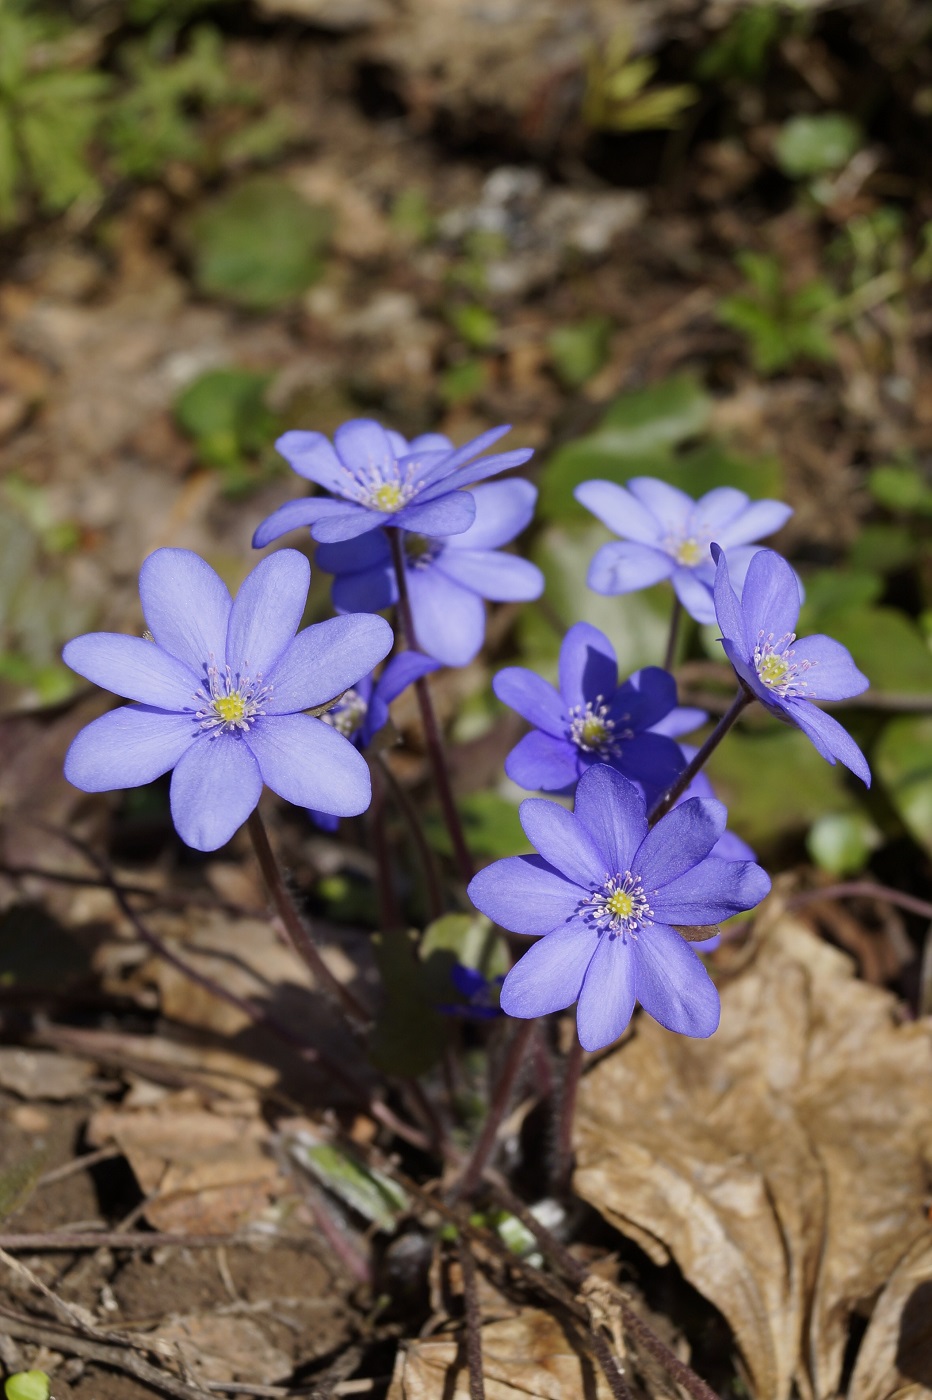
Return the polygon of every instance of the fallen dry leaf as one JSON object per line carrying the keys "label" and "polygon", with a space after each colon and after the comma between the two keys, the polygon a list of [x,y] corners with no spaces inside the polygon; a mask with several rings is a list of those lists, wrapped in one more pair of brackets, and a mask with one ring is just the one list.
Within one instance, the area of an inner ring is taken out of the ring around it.
{"label": "fallen dry leaf", "polygon": [[24,1099],[41,1099],[64,1101],[82,1096],[88,1092],[93,1083],[95,1068],[91,1061],[51,1051],[6,1047],[0,1049],[0,1086]]}
{"label": "fallen dry leaf", "polygon": [[903,1257],[878,1300],[860,1348],[847,1400],[906,1400],[932,1396],[932,1238],[921,1240]]}
{"label": "fallen dry leaf", "polygon": [[187,1374],[197,1382],[240,1382],[266,1385],[289,1376],[293,1366],[290,1358],[271,1342],[259,1324],[239,1310],[227,1312],[193,1313],[171,1317],[146,1337],[162,1354],[180,1359]]}
{"label": "fallen dry leaf", "polygon": [[905,1253],[930,1233],[922,1208],[932,1144],[927,1095],[932,1059],[932,1023],[897,1024],[895,998],[854,978],[851,961],[787,916],[761,925],[755,954],[743,971],[722,988],[722,1027],[708,1042],[673,1036],[645,1016],[633,1038],[586,1076],[580,1093],[577,1192],[660,1263],[673,1257],[688,1280],[720,1310],[734,1331],[757,1400],[786,1400],[794,1383],[806,1400],[836,1395],[852,1312],[887,1284]]}
{"label": "fallen dry leaf", "polygon": [[[514,1317],[490,1323],[481,1329],[486,1400],[581,1400],[607,1400],[611,1393],[599,1368],[572,1334],[566,1331],[554,1317],[540,1310],[526,1309]],[[458,1340],[415,1341],[399,1352],[387,1400],[435,1400],[442,1395],[445,1400],[469,1400],[469,1379],[464,1354]]]}

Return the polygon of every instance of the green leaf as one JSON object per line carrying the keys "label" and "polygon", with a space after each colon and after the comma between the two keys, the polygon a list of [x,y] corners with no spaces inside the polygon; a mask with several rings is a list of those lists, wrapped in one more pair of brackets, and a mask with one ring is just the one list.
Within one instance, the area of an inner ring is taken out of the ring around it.
{"label": "green leaf", "polygon": [[370,1051],[373,1063],[384,1072],[413,1077],[427,1072],[440,1058],[446,1038],[446,1026],[443,1016],[436,1009],[434,999],[418,955],[415,937],[410,932],[386,931],[375,935],[373,942],[382,981],[382,1001],[371,1040]]}
{"label": "green leaf", "polygon": [[863,870],[871,853],[881,844],[882,835],[867,815],[857,810],[846,813],[829,813],[819,818],[810,829],[806,841],[807,849],[815,864],[828,873],[838,876],[851,876]]}
{"label": "green leaf", "polygon": [[[480,791],[464,796],[458,804],[467,842],[472,851],[480,856],[500,857],[528,851],[528,842],[520,824],[517,804],[493,791]],[[444,825],[435,818],[428,822],[431,838],[436,849],[446,854],[452,854],[449,835]]]}
{"label": "green leaf", "polygon": [[858,666],[870,679],[873,686],[882,692],[907,693],[928,693],[932,688],[932,655],[917,625],[901,611],[886,607],[869,607],[834,617],[832,624],[832,636],[848,648]]}
{"label": "green leaf", "polygon": [[774,148],[777,161],[784,173],[793,178],[806,178],[839,170],[846,165],[862,144],[863,136],[859,124],[844,113],[824,113],[818,115],[793,117],[784,124],[777,137]]}
{"label": "green leaf", "polygon": [[553,364],[558,377],[565,386],[573,388],[583,385],[601,369],[607,357],[612,322],[605,316],[593,316],[575,324],[557,328],[548,336],[548,346]]}
{"label": "green leaf", "polygon": [[484,915],[451,914],[434,921],[425,929],[419,950],[424,969],[424,977],[429,996],[434,1005],[455,1002],[457,998],[451,979],[453,966],[460,964],[478,971],[489,981],[507,973],[511,964],[507,943]]}
{"label": "green leaf", "polygon": [[406,1212],[410,1204],[406,1193],[388,1176],[362,1164],[339,1146],[329,1143],[311,1143],[299,1137],[292,1144],[292,1155],[323,1186],[371,1224],[389,1233],[394,1230],[401,1215]]}
{"label": "green leaf", "polygon": [[868,487],[876,501],[891,511],[909,514],[914,513],[932,515],[932,489],[926,481],[918,464],[912,461],[878,466],[872,469],[868,478]]}
{"label": "green leaf", "polygon": [[287,183],[270,176],[253,176],[195,213],[189,224],[189,235],[194,249],[194,278],[202,291],[256,310],[275,307],[299,295],[323,273],[322,259],[330,234],[332,219],[329,210],[308,204]]}
{"label": "green leaf", "polygon": [[4,1381],[5,1400],[49,1400],[51,1385],[50,1378],[45,1372],[38,1370],[14,1373]]}
{"label": "green leaf", "polygon": [[490,349],[496,342],[498,335],[498,322],[492,313],[483,306],[475,303],[460,305],[453,305],[448,312],[448,318],[451,324],[463,341],[472,349],[481,351]]}
{"label": "green leaf", "polygon": [[885,786],[896,810],[911,835],[932,856],[932,716],[928,716],[895,718],[886,726],[873,753],[875,770]]}
{"label": "green leaf", "polygon": [[19,167],[10,113],[0,104],[0,225],[11,223],[16,213],[16,192]]}
{"label": "green leaf", "polygon": [[235,464],[243,453],[256,453],[275,436],[276,418],[266,405],[264,395],[272,376],[237,369],[219,369],[202,375],[184,390],[175,403],[175,414],[180,426],[197,441],[203,458],[210,464],[224,466]]}

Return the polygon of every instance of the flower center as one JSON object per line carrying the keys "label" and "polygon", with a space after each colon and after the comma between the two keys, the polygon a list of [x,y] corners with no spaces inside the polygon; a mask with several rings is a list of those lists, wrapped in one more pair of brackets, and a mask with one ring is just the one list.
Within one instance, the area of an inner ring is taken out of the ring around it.
{"label": "flower center", "polygon": [[382,512],[394,513],[401,509],[406,502],[405,492],[400,482],[396,481],[388,481],[371,490],[369,500],[372,508]]}
{"label": "flower center", "polygon": [[753,658],[758,677],[768,689],[781,698],[791,698],[802,694],[808,687],[808,682],[801,677],[814,663],[808,660],[797,662],[792,661],[793,653],[792,643],[796,640],[796,633],[788,633],[775,641],[772,633],[767,636],[760,630]]}
{"label": "flower center", "polygon": [[704,550],[699,540],[694,537],[689,537],[679,541],[673,553],[678,563],[684,566],[692,568],[699,564],[703,558]]}
{"label": "flower center", "polygon": [[352,738],[361,727],[367,714],[368,704],[354,689],[347,690],[339,701],[321,717],[325,722],[347,738]]}
{"label": "flower center", "polygon": [[579,910],[583,917],[596,926],[599,933],[607,931],[610,936],[622,935],[636,937],[640,930],[651,925],[653,921],[653,913],[643,888],[641,878],[627,870],[624,875],[618,874],[606,877],[601,888],[590,894],[581,904]]}
{"label": "flower center", "polygon": [[206,667],[206,687],[201,687],[192,697],[201,703],[195,714],[201,728],[213,738],[222,733],[247,732],[258,717],[266,713],[264,707],[271,695],[273,686],[264,684],[261,674],[251,678],[247,663],[236,674],[228,664],[221,672],[211,657]]}
{"label": "flower center", "polygon": [[403,536],[403,546],[406,559],[409,568],[422,569],[429,567],[443,550],[443,542],[418,534],[405,532]]}
{"label": "flower center", "polygon": [[609,708],[603,696],[599,695],[594,701],[572,707],[569,711],[569,740],[583,751],[608,756],[617,756],[621,751],[620,740],[633,738],[632,730],[616,731],[616,721],[610,717]]}

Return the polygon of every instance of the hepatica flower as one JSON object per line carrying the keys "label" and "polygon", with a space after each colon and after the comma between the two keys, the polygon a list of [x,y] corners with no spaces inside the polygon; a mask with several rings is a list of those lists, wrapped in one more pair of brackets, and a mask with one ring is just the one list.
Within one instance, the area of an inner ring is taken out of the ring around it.
{"label": "hepatica flower", "polygon": [[482,457],[508,430],[507,426],[491,429],[457,450],[442,434],[426,434],[410,442],[371,419],[350,420],[335,431],[333,444],[319,432],[289,431],[275,445],[296,472],[330,494],[286,503],[258,527],[252,543],[259,549],[294,528],[309,526],[314,540],[329,543],[354,539],[382,526],[393,526],[431,538],[462,533],[475,519],[476,507],[470,492],[460,489],[529,460],[531,450],[518,450]]}
{"label": "hepatica flower", "polygon": [[[474,522],[464,532],[441,539],[405,531],[402,535],[405,574],[418,649],[448,666],[467,665],[480,650],[485,634],[484,601],[525,601],[539,597],[545,584],[541,571],[527,560],[499,551],[529,525],[538,492],[530,482],[515,479],[478,486],[472,493],[476,509]],[[399,601],[390,543],[384,531],[374,531],[361,540],[319,546],[316,557],[319,566],[335,575],[332,593],[334,605],[340,612],[378,611]]]}
{"label": "hepatica flower", "polygon": [[143,611],[152,640],[107,633],[89,633],[68,643],[62,656],[74,671],[136,703],[105,714],[78,733],[64,761],[66,778],[84,791],[97,792],[147,784],[173,768],[170,796],[173,821],[184,842],[198,850],[214,850],[226,843],[257,805],[264,783],[289,802],[339,815],[356,815],[370,805],[370,778],[365,760],[337,728],[302,712],[326,703],[350,688],[390,650],[393,632],[383,619],[370,615],[335,618],[296,632],[304,610],[310,577],[308,561],[295,550],[283,550],[260,562],[243,583],[234,602],[223,582],[204,560],[186,549],[159,549],[145,561],[139,578]]}
{"label": "hepatica flower", "polygon": [[729,562],[719,545],[711,546],[716,562],[715,609],[725,651],[740,680],[775,717],[800,728],[829,763],[841,762],[870,786],[871,774],[864,755],[849,734],[836,720],[816,707],[814,700],[834,701],[855,696],[867,689],[870,681],[858,670],[845,646],[821,633],[797,640],[795,629],[800,608],[799,585],[791,566],[773,550],[760,550],[749,565],[740,602],[729,580]]}
{"label": "hepatica flower", "polygon": [[670,786],[684,766],[681,748],[668,736],[649,731],[674,711],[677,689],[672,676],[661,668],[647,667],[619,686],[616,655],[608,637],[587,623],[576,623],[567,633],[560,650],[558,690],[529,669],[514,666],[499,672],[492,683],[497,697],[535,726],[509,753],[504,766],[508,776],[524,788],[559,792],[573,785],[593,764],[606,764],[642,786],[649,797],[656,797]]}
{"label": "hepatica flower", "polygon": [[671,1031],[706,1038],[717,1028],[720,1012],[718,993],[692,946],[672,926],[704,926],[755,906],[771,888],[767,874],[753,862],[724,861],[709,854],[725,828],[725,807],[713,800],[694,799],[672,810],[649,831],[643,797],[623,776],[602,764],[585,772],[577,787],[575,813],[545,799],[527,799],[519,808],[523,830],[540,854],[498,860],[473,878],[467,891],[476,907],[507,929],[539,939],[508,973],[502,989],[501,1005],[506,1014],[527,1019],[560,1010],[578,1001],[577,1024],[581,1045],[591,1051],[610,1044],[623,1032],[638,1000],[646,1012]]}
{"label": "hepatica flower", "polygon": [[713,539],[728,550],[736,583],[740,583],[757,547],[754,542],[777,531],[793,513],[791,507],[774,500],[751,501],[746,494],[729,486],[712,490],[696,501],[667,483],[653,478],[634,478],[625,487],[600,479],[580,484],[574,492],[576,498],[622,540],[602,545],[589,565],[588,586],[598,593],[613,595],[639,590],[669,578],[684,609],[701,624],[715,621],[712,593],[715,573],[709,549]]}

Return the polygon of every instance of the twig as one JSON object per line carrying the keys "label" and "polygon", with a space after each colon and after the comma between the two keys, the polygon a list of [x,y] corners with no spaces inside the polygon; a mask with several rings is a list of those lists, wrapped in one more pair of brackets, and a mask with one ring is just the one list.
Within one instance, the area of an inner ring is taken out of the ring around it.
{"label": "twig", "polygon": [[788,898],[786,902],[787,910],[794,911],[814,902],[859,897],[873,898],[881,902],[890,904],[927,919],[932,919],[932,903],[889,887],[869,881],[851,881],[809,890]]}
{"label": "twig", "polygon": [[[190,1235],[136,1231],[69,1231],[64,1229],[59,1231],[7,1233],[0,1234],[0,1251],[19,1250],[31,1252],[109,1249],[132,1250],[144,1250],[167,1247],[190,1248],[215,1248],[219,1245],[252,1246],[257,1242],[254,1237],[230,1235]],[[263,1244],[268,1237],[263,1236]]]}
{"label": "twig", "polygon": [[61,1181],[82,1170],[86,1170],[105,1161],[122,1155],[121,1149],[113,1144],[108,1144],[45,1173],[37,1180],[36,1187],[41,1188]]}
{"label": "twig", "polygon": [[469,1381],[470,1400],[485,1400],[485,1392],[481,1334],[481,1315],[475,1265],[469,1245],[460,1237],[457,1241],[457,1252],[463,1279],[465,1321],[466,1325],[466,1351]]}

